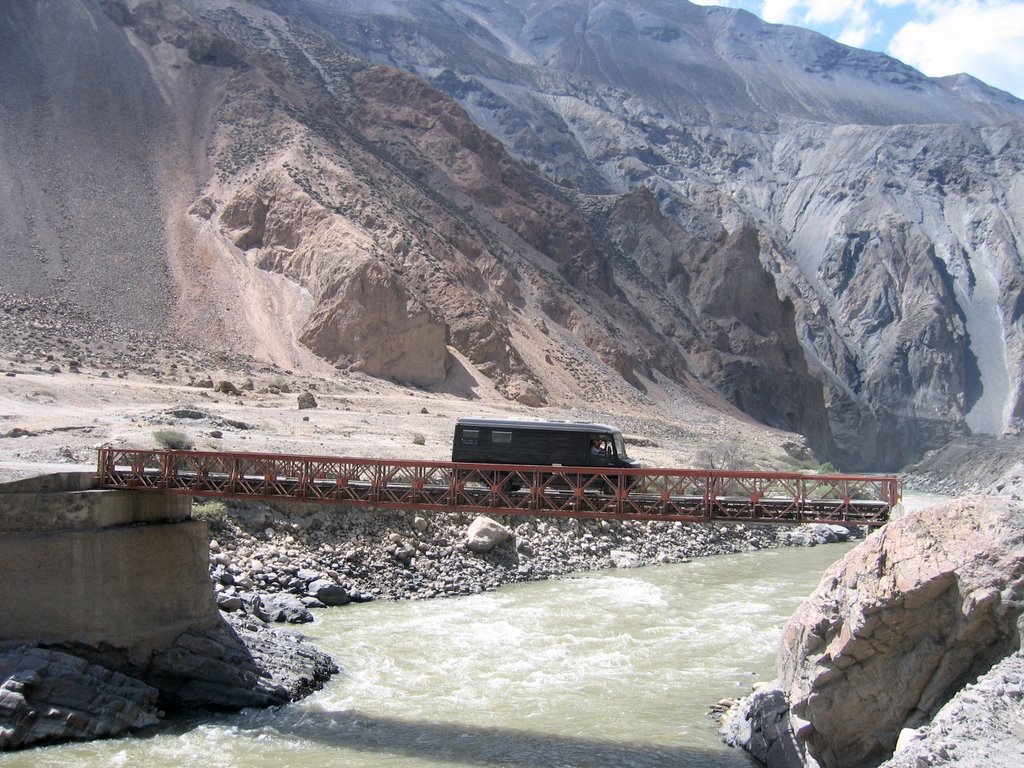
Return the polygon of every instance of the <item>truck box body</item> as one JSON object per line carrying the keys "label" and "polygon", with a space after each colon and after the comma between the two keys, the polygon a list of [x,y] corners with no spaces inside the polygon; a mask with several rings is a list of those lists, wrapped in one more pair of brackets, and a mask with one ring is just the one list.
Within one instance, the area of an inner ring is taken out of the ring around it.
{"label": "truck box body", "polygon": [[452,460],[457,462],[476,463],[610,467],[638,467],[639,463],[626,456],[624,441],[619,430],[607,425],[581,422],[470,418],[460,418],[456,424],[453,443]]}

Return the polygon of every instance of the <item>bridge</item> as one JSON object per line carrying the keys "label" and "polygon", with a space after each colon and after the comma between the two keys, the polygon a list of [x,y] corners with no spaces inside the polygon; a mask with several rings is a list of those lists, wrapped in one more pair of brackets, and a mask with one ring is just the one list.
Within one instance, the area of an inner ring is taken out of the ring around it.
{"label": "bridge", "polygon": [[389,509],[611,519],[657,520],[706,523],[715,521],[786,524],[822,523],[848,525],[882,526],[900,499],[899,481],[895,476],[674,469],[640,469],[481,464],[273,454],[103,448],[98,453],[97,484],[99,488],[284,502],[301,502]]}

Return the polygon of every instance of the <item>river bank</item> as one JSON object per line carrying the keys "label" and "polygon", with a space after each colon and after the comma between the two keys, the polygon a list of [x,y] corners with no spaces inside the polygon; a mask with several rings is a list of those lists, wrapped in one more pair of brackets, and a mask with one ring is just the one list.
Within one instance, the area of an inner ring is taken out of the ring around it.
{"label": "river bank", "polygon": [[839,526],[805,526],[795,530],[780,527],[737,524],[691,524],[650,521],[611,521],[493,516],[496,537],[482,552],[479,545],[470,546],[469,531],[477,515],[331,508],[318,506],[210,501],[195,504],[193,515],[209,523],[211,535],[211,577],[222,611],[246,610],[272,620],[303,623],[313,620],[309,609],[375,600],[423,599],[480,593],[506,584],[547,579],[594,570],[684,562],[697,557],[740,553],[790,545],[810,545],[844,540],[864,533]]}

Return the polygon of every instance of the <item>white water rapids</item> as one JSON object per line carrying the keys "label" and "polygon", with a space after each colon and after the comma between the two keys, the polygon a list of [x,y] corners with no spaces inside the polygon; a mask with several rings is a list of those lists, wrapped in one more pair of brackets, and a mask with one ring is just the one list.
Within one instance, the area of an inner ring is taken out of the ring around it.
{"label": "white water rapids", "polygon": [[450,766],[515,766],[525,768],[711,768],[753,765],[747,756],[720,743],[709,706],[724,698],[746,695],[754,682],[774,677],[774,652],[784,622],[816,584],[825,568],[849,548],[846,544],[704,558],[681,564],[583,574],[568,579],[519,585],[471,597],[428,601],[355,605],[318,612],[316,623],[301,628],[321,648],[331,654],[342,670],[322,691],[297,704],[275,710],[180,720],[147,735],[93,743],[56,746],[0,756],[0,766],[193,766],[407,768]]}

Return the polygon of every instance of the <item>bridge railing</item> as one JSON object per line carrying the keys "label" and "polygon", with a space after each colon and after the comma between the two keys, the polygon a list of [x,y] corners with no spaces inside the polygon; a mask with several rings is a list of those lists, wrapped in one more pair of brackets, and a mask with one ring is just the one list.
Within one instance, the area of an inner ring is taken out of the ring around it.
{"label": "bridge railing", "polygon": [[98,456],[97,479],[100,487],[207,496],[324,503],[344,506],[604,518],[671,520],[698,522],[725,521],[791,524],[819,522],[875,526],[884,524],[899,498],[899,481],[893,476],[720,471],[691,469],[626,469],[480,464],[318,456],[101,448]]}

